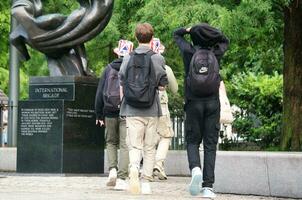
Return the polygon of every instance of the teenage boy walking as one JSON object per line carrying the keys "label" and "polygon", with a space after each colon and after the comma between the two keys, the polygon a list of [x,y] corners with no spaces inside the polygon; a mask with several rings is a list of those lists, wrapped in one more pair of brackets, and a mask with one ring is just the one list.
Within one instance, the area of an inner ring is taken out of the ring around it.
{"label": "teenage boy walking", "polygon": [[[159,91],[159,95],[161,106],[162,111],[162,115],[159,119],[157,130],[158,136],[158,141],[156,153],[155,158],[155,165],[153,171],[153,175],[160,180],[166,180],[167,176],[165,172],[164,163],[169,149],[170,143],[174,134],[173,128],[172,127],[168,105],[168,95],[166,90],[162,90],[164,91]],[[178,84],[174,74],[172,70],[169,66],[165,65],[166,72],[168,80],[168,90],[174,94],[176,94],[178,89]],[[161,44],[160,39],[154,37],[152,48],[155,53],[163,54],[165,50],[165,46]]]}
{"label": "teenage boy walking", "polygon": [[[123,98],[121,106],[120,115],[126,117],[127,133],[127,141],[129,149],[129,187],[131,193],[136,194],[140,193],[147,194],[151,194],[151,189],[149,181],[153,181],[153,171],[156,148],[156,138],[157,140],[156,130],[159,116],[162,115],[158,93],[158,89],[164,89],[163,87],[168,83],[164,67],[166,62],[162,56],[153,52],[150,45],[154,34],[153,27],[148,23],[137,24],[135,31],[135,36],[139,44],[139,45],[129,56],[125,56],[119,73],[120,77],[121,90],[123,91]],[[144,159],[142,177],[142,187],[140,186],[139,177],[139,169],[142,154]]]}
{"label": "teenage boy walking", "polygon": [[[125,40],[120,40],[118,48],[114,48],[114,52],[119,57],[109,64],[108,64],[103,73],[99,83],[96,95],[95,104],[96,118],[96,124],[102,126],[106,126],[105,133],[106,145],[109,169],[109,176],[106,185],[110,187],[114,187],[115,190],[127,190],[126,178],[128,177],[128,171],[129,157],[128,148],[126,142],[126,123],[125,119],[119,117],[120,107],[120,87],[118,75],[119,70],[122,63],[123,57],[131,52],[133,48],[133,43],[129,41]],[[118,154],[118,149],[120,149],[119,157]]]}
{"label": "teenage boy walking", "polygon": [[[183,59],[185,70],[185,130],[187,145],[187,151],[189,166],[192,177],[189,189],[191,195],[196,195],[200,193],[202,197],[213,198],[216,196],[213,190],[215,161],[216,157],[216,148],[218,140],[218,135],[220,126],[219,121],[220,112],[219,93],[220,76],[219,75],[219,62],[227,48],[229,41],[219,30],[204,23],[202,23],[189,28],[180,28],[174,31],[174,39],[180,50]],[[203,140],[204,150],[203,175],[201,172],[201,164],[200,160],[199,147]],[[193,45],[184,38],[186,34],[190,35]]]}

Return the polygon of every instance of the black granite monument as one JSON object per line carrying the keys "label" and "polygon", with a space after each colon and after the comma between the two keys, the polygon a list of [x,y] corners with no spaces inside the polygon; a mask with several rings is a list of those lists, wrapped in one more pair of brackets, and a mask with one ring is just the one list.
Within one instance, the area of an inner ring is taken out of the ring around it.
{"label": "black granite monument", "polygon": [[78,0],[79,6],[68,15],[57,13],[43,13],[42,0],[17,0],[12,4],[12,15],[19,24],[10,35],[10,42],[18,50],[20,60],[26,61],[30,58],[27,47],[35,49],[44,54],[46,57],[51,77],[34,77],[30,78],[29,95],[29,100],[20,102],[18,110],[17,167],[17,172],[50,173],[102,173],[104,164],[104,134],[100,128],[95,125],[94,102],[98,82],[96,78],[91,77],[91,72],[88,68],[88,63],[84,44],[102,32],[110,20],[113,9],[114,0],[92,0],[88,1]]}
{"label": "black granite monument", "polygon": [[29,100],[25,101],[20,101],[18,113],[18,134],[17,141],[18,145],[17,152],[17,172],[32,173],[103,173],[104,169],[104,130],[95,125],[94,102],[98,81],[96,78],[84,76],[61,76],[59,77],[31,77],[29,88]]}

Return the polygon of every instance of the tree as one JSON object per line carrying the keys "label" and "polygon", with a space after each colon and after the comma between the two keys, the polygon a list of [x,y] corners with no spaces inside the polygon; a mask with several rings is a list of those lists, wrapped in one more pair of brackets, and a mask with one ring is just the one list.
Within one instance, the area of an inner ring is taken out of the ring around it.
{"label": "tree", "polygon": [[[164,56],[168,65],[172,67],[180,85],[179,94],[170,97],[170,104],[173,114],[181,115],[183,108],[183,83],[184,75],[183,64],[179,51],[172,38],[173,31],[179,27],[187,27],[200,22],[206,22],[222,30],[230,40],[230,46],[221,64],[222,68],[221,73],[227,87],[231,103],[240,106],[251,117],[242,116],[234,124],[238,130],[242,130],[242,135],[246,136],[246,140],[263,141],[269,143],[270,147],[280,146],[278,142],[282,139],[282,150],[301,150],[301,116],[301,87],[302,83],[301,60],[301,28],[301,1],[297,0],[175,0],[115,0],[113,15],[106,29],[98,36],[86,44],[89,68],[93,70],[96,76],[100,75],[107,63],[113,59],[112,48],[116,46],[119,39],[129,39],[136,43],[133,32],[137,22],[149,22],[154,26],[155,36],[160,38],[166,48]],[[10,1],[0,1],[0,8],[0,65],[0,88],[8,92],[8,45]],[[21,81],[21,98],[26,98],[28,76],[42,76],[48,75],[47,64],[43,55],[30,49],[32,59],[20,65]],[[79,6],[76,0],[44,0],[43,5],[43,13],[59,13],[68,14]],[[283,133],[281,138],[282,92],[282,81],[283,65],[284,63],[284,108]],[[255,119],[260,122],[254,126]],[[286,27],[283,34],[284,22]],[[284,49],[283,42],[285,38]]]}
{"label": "tree", "polygon": [[284,31],[284,71],[283,69],[284,77],[284,89],[283,94],[284,98],[283,111],[283,129],[281,147],[283,150],[287,150],[298,151],[302,150],[302,1],[298,0],[293,0],[284,10],[284,20],[285,24]]}

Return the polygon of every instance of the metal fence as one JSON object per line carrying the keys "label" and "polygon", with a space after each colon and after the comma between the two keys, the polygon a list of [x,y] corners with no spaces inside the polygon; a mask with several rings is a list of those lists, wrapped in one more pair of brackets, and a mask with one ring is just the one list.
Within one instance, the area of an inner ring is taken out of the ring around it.
{"label": "metal fence", "polygon": [[174,137],[173,137],[170,145],[170,149],[173,150],[183,150],[185,149],[185,145],[184,126],[184,118],[182,117],[174,117],[170,120],[172,121],[172,125],[174,132]]}

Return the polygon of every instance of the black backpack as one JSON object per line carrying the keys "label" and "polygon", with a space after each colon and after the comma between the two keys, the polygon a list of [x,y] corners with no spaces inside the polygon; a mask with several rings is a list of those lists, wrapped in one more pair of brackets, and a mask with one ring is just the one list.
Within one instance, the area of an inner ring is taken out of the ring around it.
{"label": "black backpack", "polygon": [[215,55],[211,49],[206,49],[196,48],[196,51],[193,56],[190,63],[189,73],[188,73],[186,81],[189,88],[194,95],[200,97],[206,97],[214,94],[218,94],[219,90],[220,81],[219,68],[219,64]]}
{"label": "black backpack", "polygon": [[104,110],[111,112],[114,112],[119,111],[120,107],[120,84],[118,75],[118,71],[115,69],[109,64],[109,66],[108,64],[109,69],[106,75],[106,78],[104,84],[103,92]]}
{"label": "black backpack", "polygon": [[126,69],[124,85],[123,89],[125,101],[128,105],[138,108],[148,108],[152,106],[156,92],[156,87],[155,74],[151,59],[151,56],[155,54],[152,50],[145,53],[139,54],[135,52],[130,53],[130,58]]}

